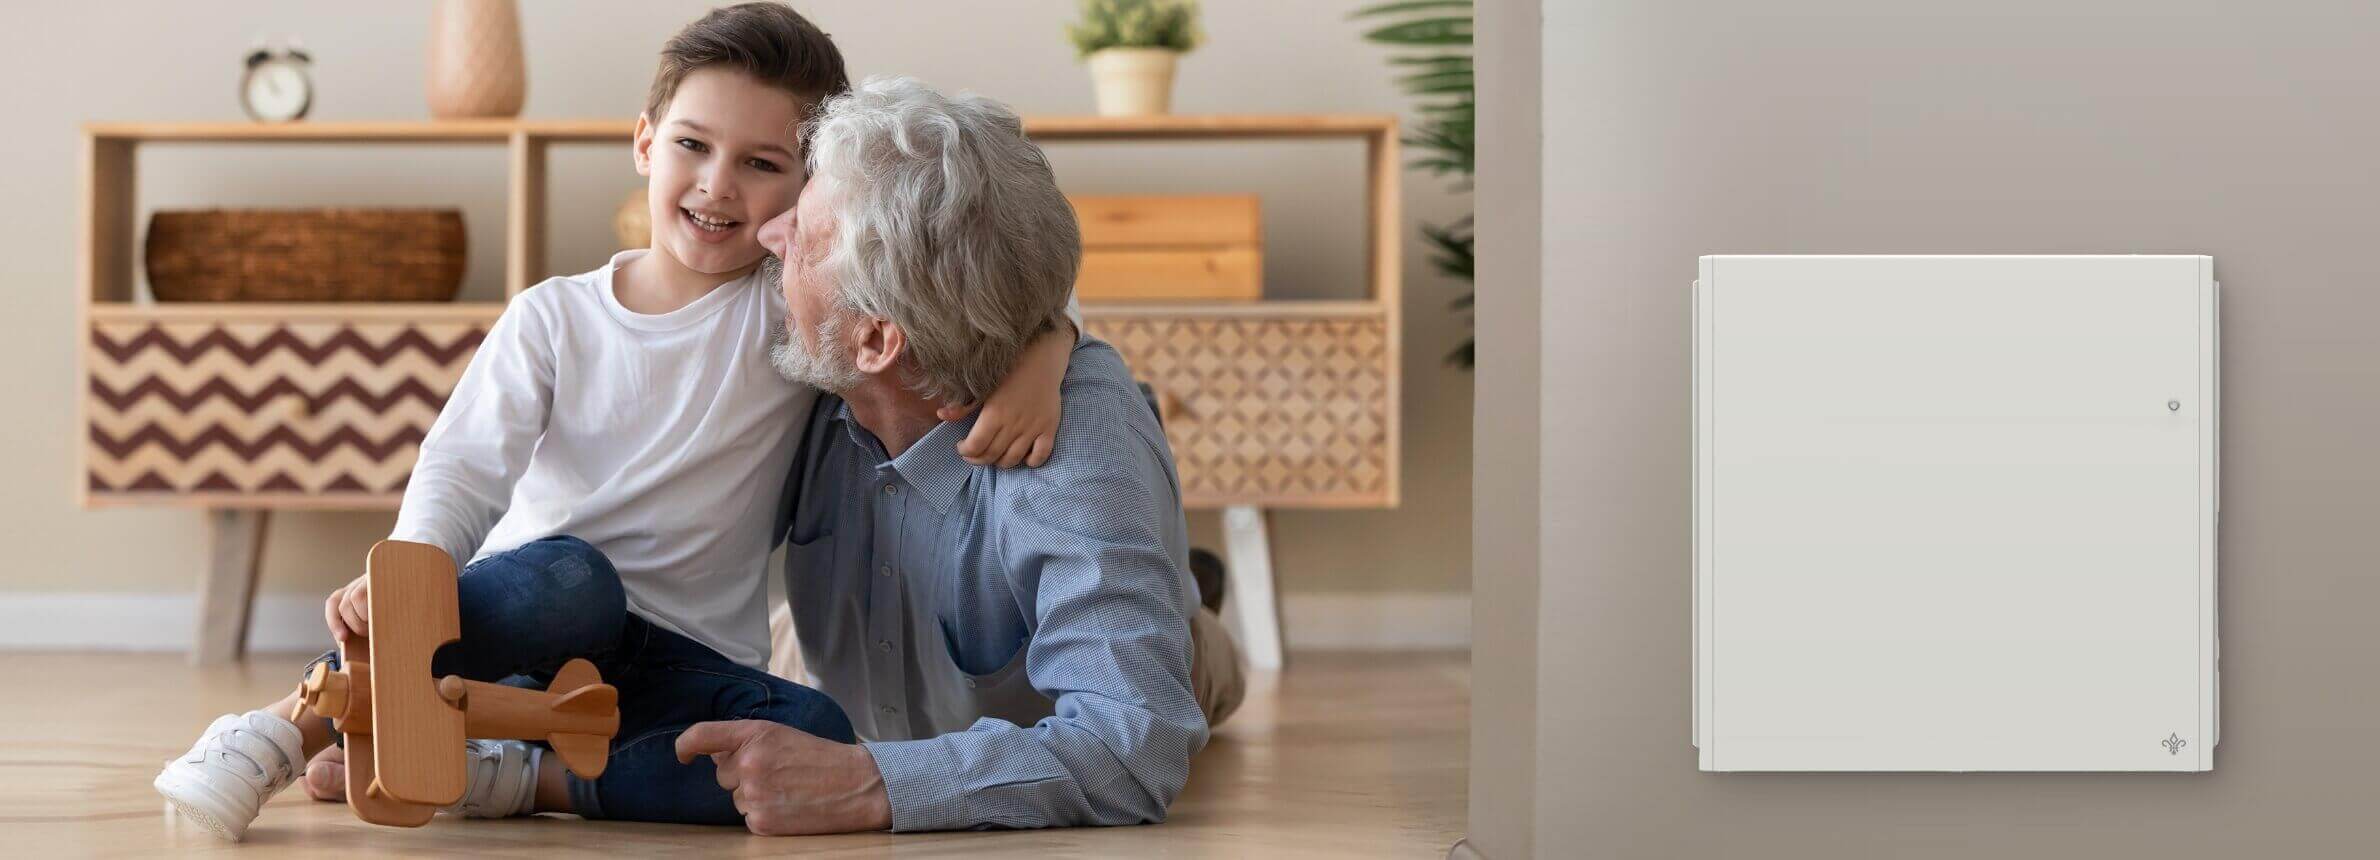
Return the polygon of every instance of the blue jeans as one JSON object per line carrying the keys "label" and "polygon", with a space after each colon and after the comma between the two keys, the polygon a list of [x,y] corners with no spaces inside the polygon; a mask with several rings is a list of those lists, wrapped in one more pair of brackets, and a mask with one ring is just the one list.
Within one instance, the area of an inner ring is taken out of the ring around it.
{"label": "blue jeans", "polygon": [[598,549],[576,538],[558,535],[488,556],[468,565],[457,580],[461,638],[433,656],[432,675],[543,688],[567,659],[587,657],[619,692],[620,723],[605,771],[596,779],[567,778],[574,811],[586,818],[682,823],[742,824],[729,792],[718,787],[710,757],[682,765],[675,756],[675,738],[694,723],[716,720],[767,719],[835,742],[856,742],[843,709],[823,693],[734,662],[698,642],[652,624],[628,610],[618,573]]}

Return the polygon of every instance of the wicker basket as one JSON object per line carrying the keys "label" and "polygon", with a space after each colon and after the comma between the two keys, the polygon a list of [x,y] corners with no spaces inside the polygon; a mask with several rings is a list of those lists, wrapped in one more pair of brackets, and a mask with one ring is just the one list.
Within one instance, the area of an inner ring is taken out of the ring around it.
{"label": "wicker basket", "polygon": [[318,301],[449,301],[458,293],[465,267],[466,235],[459,210],[316,209],[312,210],[241,210],[157,211],[150,220],[145,248],[146,271],[155,297],[161,301],[313,302]]}

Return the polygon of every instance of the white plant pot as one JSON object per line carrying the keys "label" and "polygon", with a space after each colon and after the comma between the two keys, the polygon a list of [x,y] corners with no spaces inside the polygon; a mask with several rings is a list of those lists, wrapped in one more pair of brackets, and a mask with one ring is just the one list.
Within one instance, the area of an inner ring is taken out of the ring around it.
{"label": "white plant pot", "polygon": [[1177,52],[1161,48],[1109,48],[1092,53],[1087,59],[1094,86],[1098,114],[1104,116],[1142,116],[1168,113]]}

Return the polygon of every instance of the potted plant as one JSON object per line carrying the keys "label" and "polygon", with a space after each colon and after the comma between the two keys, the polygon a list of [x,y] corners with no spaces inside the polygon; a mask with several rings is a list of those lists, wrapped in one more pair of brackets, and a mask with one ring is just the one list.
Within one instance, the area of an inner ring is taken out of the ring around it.
{"label": "potted plant", "polygon": [[1197,8],[1194,0],[1082,0],[1082,20],[1068,28],[1068,34],[1092,74],[1098,113],[1104,116],[1134,116],[1168,113],[1174,69],[1178,55],[1194,48],[1202,36],[1196,28]]}

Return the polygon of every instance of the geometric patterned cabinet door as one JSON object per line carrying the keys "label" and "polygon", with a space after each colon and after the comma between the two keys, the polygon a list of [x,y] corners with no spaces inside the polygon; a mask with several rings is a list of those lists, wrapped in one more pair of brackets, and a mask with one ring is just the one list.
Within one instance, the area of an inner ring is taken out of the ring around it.
{"label": "geometric patterned cabinet door", "polygon": [[1325,507],[1395,505],[1397,493],[1394,457],[1394,388],[1384,319],[1376,314],[1312,316],[1191,315],[1174,309],[1160,315],[1094,307],[1085,311],[1088,331],[1119,348],[1134,376],[1156,389],[1187,506],[1199,507],[1234,505]]}
{"label": "geometric patterned cabinet door", "polygon": [[485,334],[489,319],[448,313],[445,319],[187,319],[131,318],[93,320],[88,361],[86,489],[92,503],[136,501],[274,507],[285,505],[391,507],[402,492],[422,439]]}

